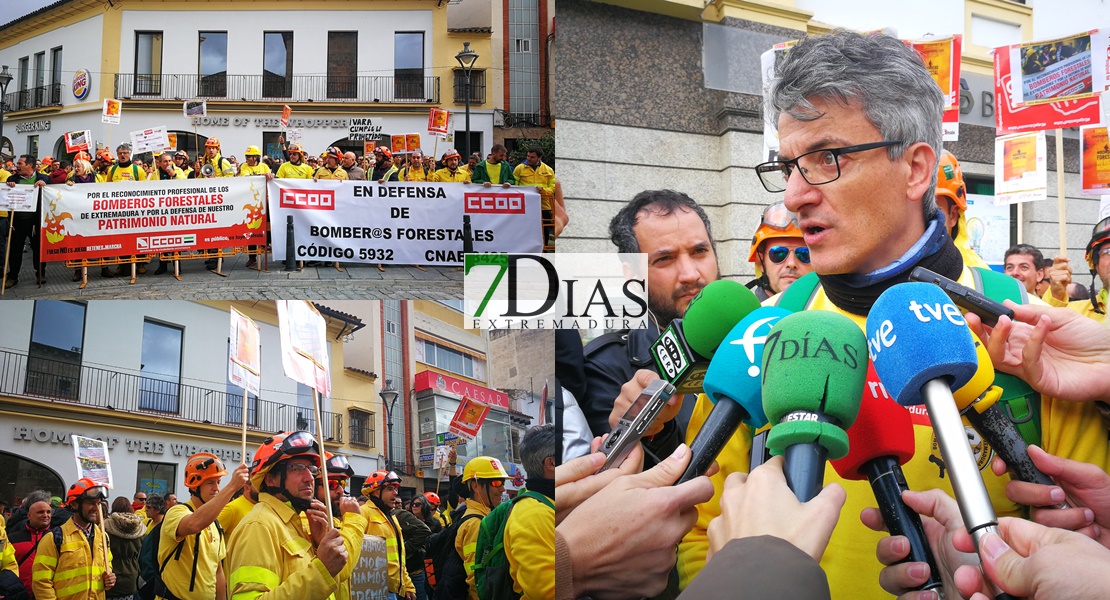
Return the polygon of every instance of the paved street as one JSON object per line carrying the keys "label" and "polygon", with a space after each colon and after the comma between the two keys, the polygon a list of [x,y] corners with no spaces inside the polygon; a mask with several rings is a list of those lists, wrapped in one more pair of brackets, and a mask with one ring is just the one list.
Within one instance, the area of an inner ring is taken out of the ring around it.
{"label": "paved street", "polygon": [[24,263],[19,284],[5,292],[3,299],[166,299],[170,300],[295,299],[325,300],[330,299],[461,299],[463,294],[463,273],[454,267],[427,266],[424,272],[412,266],[386,266],[384,273],[372,264],[343,263],[341,272],[330,266],[306,267],[300,272],[285,272],[283,263],[269,262],[269,272],[261,272],[246,268],[247,256],[242,254],[224,259],[223,277],[207,271],[202,260],[182,261],[180,283],[172,275],[172,268],[165,274],[153,275],[158,262],[153,260],[145,275],[138,276],[135,284],[129,285],[127,277],[102,278],[98,267],[88,269],[89,281],[85,289],[79,289],[80,283],[71,281],[73,271],[60,263],[47,263],[47,283],[40,287],[35,285],[30,252],[24,254]]}

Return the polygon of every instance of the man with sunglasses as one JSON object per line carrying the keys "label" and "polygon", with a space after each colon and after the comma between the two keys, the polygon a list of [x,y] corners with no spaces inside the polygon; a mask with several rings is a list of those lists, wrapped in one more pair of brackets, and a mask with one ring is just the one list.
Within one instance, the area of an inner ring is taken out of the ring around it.
{"label": "man with sunglasses", "polygon": [[386,548],[388,569],[387,573],[389,600],[396,600],[403,597],[409,600],[416,600],[415,586],[410,577],[404,561],[405,555],[405,545],[401,528],[397,520],[392,514],[394,500],[399,496],[400,478],[394,471],[377,470],[367,478],[361,491],[369,500],[360,508],[367,522],[365,533],[383,538],[386,542]]}
{"label": "man with sunglasses", "polygon": [[[464,467],[461,483],[464,488],[461,493],[466,499],[467,509],[460,519],[455,539],[455,549],[461,559],[466,574],[467,596],[468,600],[478,600],[474,571],[477,539],[481,520],[500,504],[505,482],[509,477],[498,459],[487,456],[478,456],[468,461]],[[446,577],[437,581],[437,586],[445,584]]]}
{"label": "man with sunglasses", "polygon": [[73,514],[60,528],[60,534],[47,534],[39,541],[32,569],[32,595],[37,598],[62,600],[77,599],[104,599],[106,590],[115,586],[116,576],[110,572],[111,553],[105,554],[104,532],[99,526],[101,518],[101,503],[107,499],[107,489],[88,478],[82,478],[68,489],[65,502]]}
{"label": "man with sunglasses", "polygon": [[780,201],[769,206],[764,210],[760,224],[753,237],[748,260],[755,263],[756,279],[747,284],[761,301],[785,290],[796,280],[807,273],[811,272],[809,249],[805,246],[802,233],[798,228],[796,215],[787,210]]}
{"label": "man with sunglasses", "polygon": [[166,564],[161,576],[165,589],[154,592],[166,599],[165,591],[182,600],[196,600],[218,598],[226,598],[226,580],[222,564],[227,552],[226,536],[216,521],[221,512],[247,480],[248,468],[242,463],[233,471],[230,483],[221,489],[221,479],[228,474],[220,460],[212,453],[200,452],[189,457],[184,470],[184,483],[190,494],[190,501],[179,504],[168,510],[163,520],[158,547],[158,566]]}
{"label": "man with sunglasses", "polygon": [[284,598],[327,598],[338,590],[341,582],[339,576],[348,563],[349,556],[342,537],[325,511],[325,504],[315,499],[315,480],[321,473],[322,458],[319,444],[308,432],[297,431],[279,433],[265,440],[255,456],[250,469],[251,486],[258,492],[259,503],[238,525],[228,556],[230,598],[237,600],[250,600],[262,595]]}
{"label": "man with sunglasses", "polygon": [[334,595],[334,600],[351,600],[351,575],[360,558],[364,533],[367,527],[367,520],[361,515],[359,503],[346,492],[347,483],[354,475],[354,471],[345,456],[326,452],[327,478],[316,478],[316,499],[323,503],[326,498],[330,499],[334,527],[340,531],[348,556],[347,563],[336,577],[339,586]]}

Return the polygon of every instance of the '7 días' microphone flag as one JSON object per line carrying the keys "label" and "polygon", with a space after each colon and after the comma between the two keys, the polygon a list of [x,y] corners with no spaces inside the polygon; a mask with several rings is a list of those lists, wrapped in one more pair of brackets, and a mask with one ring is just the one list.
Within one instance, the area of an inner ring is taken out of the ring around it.
{"label": "'7 d\u00edas' microphone flag", "polygon": [[330,396],[330,377],[326,333],[326,324],[323,318],[312,304],[306,301],[277,301],[283,370],[287,376],[298,382],[311,387],[323,396]]}

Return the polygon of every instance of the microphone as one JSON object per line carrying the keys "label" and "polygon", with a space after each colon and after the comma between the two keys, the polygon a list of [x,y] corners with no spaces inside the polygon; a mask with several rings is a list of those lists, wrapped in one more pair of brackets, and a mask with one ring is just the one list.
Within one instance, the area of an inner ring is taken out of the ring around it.
{"label": "microphone", "polygon": [[[902,406],[925,405],[947,468],[964,523],[978,550],[982,539],[987,533],[997,533],[997,518],[970,447],[952,392],[966,385],[977,372],[976,352],[971,333],[960,311],[939,288],[927,283],[903,283],[890,288],[877,299],[867,318],[866,329],[869,355],[879,376],[890,395]],[[995,598],[1010,598],[1006,594],[999,592]]]}
{"label": "microphone", "polygon": [[714,405],[708,417],[690,445],[692,455],[690,463],[675,485],[705,474],[724,446],[743,422],[747,421],[753,432],[767,423],[761,400],[760,379],[763,345],[774,323],[791,313],[785,309],[769,306],[754,310],[735,325],[720,344],[708,366],[704,382],[704,393]]}
{"label": "microphone", "polygon": [[730,329],[746,315],[759,307],[759,301],[753,293],[740,283],[729,280],[718,280],[706,285],[690,303],[684,317],[674,319],[651,346],[650,351],[661,377],[675,387],[678,394],[700,393],[710,359]]}
{"label": "microphone", "polygon": [[768,335],[762,359],[762,404],[767,418],[773,425],[767,439],[767,446],[773,454],[785,454],[784,472],[788,484],[800,501],[807,502],[818,494],[823,484],[825,463],[828,458],[839,459],[847,455],[850,444],[845,430],[853,424],[859,411],[867,368],[866,341],[858,325],[843,315],[825,311],[808,311],[789,315],[778,322]]}
{"label": "microphone", "polygon": [[[995,372],[988,352],[977,336],[972,331],[972,338],[975,345],[978,368],[975,375],[968,384],[953,393],[957,407],[990,446],[1004,461],[1014,474],[1013,478],[1020,481],[1052,486],[1055,482],[1036,467],[1028,453],[1028,445],[1013,423],[996,403],[1001,396],[1001,389],[993,385]],[[1060,503],[1057,508],[1068,508],[1067,503]]]}
{"label": "microphone", "polygon": [[879,379],[873,365],[869,365],[859,413],[855,422],[847,431],[849,442],[849,451],[845,458],[829,461],[840,477],[847,480],[869,480],[884,522],[891,535],[902,535],[909,541],[910,551],[904,562],[924,562],[930,565],[930,578],[916,590],[929,590],[943,587],[943,583],[919,515],[902,501],[902,492],[909,488],[900,466],[906,464],[915,454],[915,441],[912,421],[909,412],[891,400],[881,396],[878,390]]}

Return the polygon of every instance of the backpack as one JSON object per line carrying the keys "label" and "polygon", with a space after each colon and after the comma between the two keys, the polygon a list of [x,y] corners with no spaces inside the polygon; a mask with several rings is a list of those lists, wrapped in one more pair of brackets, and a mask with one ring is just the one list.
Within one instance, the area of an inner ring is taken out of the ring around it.
{"label": "backpack", "polygon": [[[1003,391],[998,403],[1027,444],[1041,444],[1040,395],[1021,379],[995,370],[995,384]],[[1024,287],[1013,278],[993,270],[979,267],[969,267],[973,282],[973,288],[999,303],[1008,298],[1019,305],[1028,303],[1027,293]],[[814,271],[798,279],[781,294],[776,305],[794,312],[804,311],[816,296],[819,288],[819,278]]]}
{"label": "backpack", "polygon": [[[180,540],[159,566],[157,560],[159,550],[162,521],[149,532],[142,545],[139,558],[140,575],[144,582],[138,593],[143,600],[153,600],[156,596],[169,600],[179,600],[167,587],[161,576],[171,559],[175,561],[179,560],[184,548],[185,539]],[[194,591],[199,555],[199,546],[202,530],[195,535],[194,553],[190,581],[189,592]],[[224,532],[218,521],[214,521],[222,542],[224,536]],[[181,503],[188,509],[190,513],[195,511],[189,503]]]}
{"label": "backpack", "polygon": [[446,528],[430,537],[426,553],[425,563],[428,583],[435,590],[434,599],[464,599],[467,595],[466,573],[462,560],[455,548],[455,542],[458,530],[462,523],[473,518],[481,519],[482,515],[470,514],[454,521]]}
{"label": "backpack", "polygon": [[[111,182],[114,178],[115,173],[119,167],[118,165],[112,165],[109,171],[108,177],[108,181]],[[133,181],[138,181],[138,167],[133,162],[130,169],[132,169]]]}
{"label": "backpack", "polygon": [[522,498],[531,498],[541,502],[553,510],[554,506],[548,498],[539,493],[524,490],[509,502],[501,503],[482,519],[477,540],[474,570],[477,593],[480,600],[517,600],[522,596],[514,591],[514,582],[510,574],[509,567],[504,547],[505,526],[513,508]]}

